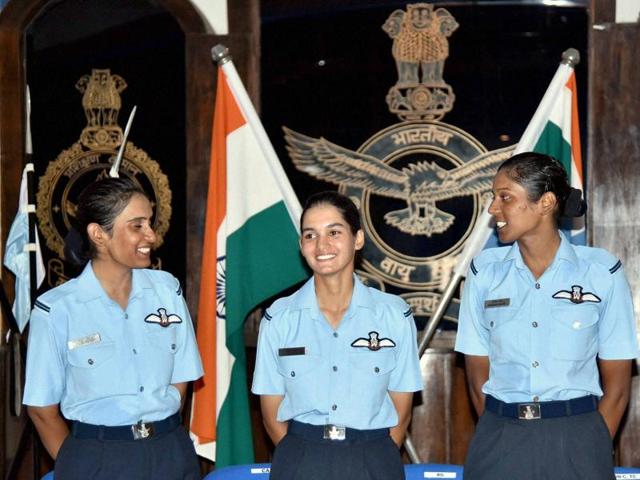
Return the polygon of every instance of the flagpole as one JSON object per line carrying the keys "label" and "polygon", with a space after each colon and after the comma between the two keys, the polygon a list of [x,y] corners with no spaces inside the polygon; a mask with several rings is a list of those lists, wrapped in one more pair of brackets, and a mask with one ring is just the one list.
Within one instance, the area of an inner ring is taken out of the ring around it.
{"label": "flagpole", "polygon": [[[462,253],[458,259],[451,278],[444,291],[433,313],[426,324],[418,346],[418,352],[420,359],[428,347],[428,346],[460,282],[465,275],[473,258],[481,251],[493,231],[492,218],[488,211],[491,202],[487,202],[476,222],[475,226],[466,243]],[[579,53],[574,47],[563,52],[561,62],[554,75],[537,109],[524,132],[513,154],[516,154],[531,150],[535,147],[534,142],[539,136],[545,124],[545,119],[548,115],[558,94],[562,90],[580,59]],[[408,449],[412,463],[421,463],[413,448]],[[412,447],[411,439],[408,434],[405,443]]]}
{"label": "flagpole", "polygon": [[247,92],[232,61],[228,48],[220,43],[211,49],[212,58],[224,72],[231,90],[245,117],[247,122],[257,139],[262,150],[270,161],[268,162],[281,193],[284,198],[286,208],[294,226],[299,234],[299,222],[302,211],[300,203],[288,180],[280,161],[270,141]]}

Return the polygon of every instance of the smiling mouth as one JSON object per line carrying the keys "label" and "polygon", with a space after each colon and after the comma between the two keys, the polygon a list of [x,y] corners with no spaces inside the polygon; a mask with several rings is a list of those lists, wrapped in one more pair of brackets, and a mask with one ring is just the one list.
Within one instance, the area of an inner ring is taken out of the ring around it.
{"label": "smiling mouth", "polygon": [[322,261],[329,260],[335,258],[335,254],[324,254],[326,255],[322,255],[316,256],[316,258],[317,260]]}
{"label": "smiling mouth", "polygon": [[151,248],[149,247],[141,247],[137,249],[137,252],[143,254],[143,255],[147,255],[150,254]]}
{"label": "smiling mouth", "polygon": [[507,222],[501,221],[496,221],[496,226],[498,230],[499,230],[506,226],[507,224]]}

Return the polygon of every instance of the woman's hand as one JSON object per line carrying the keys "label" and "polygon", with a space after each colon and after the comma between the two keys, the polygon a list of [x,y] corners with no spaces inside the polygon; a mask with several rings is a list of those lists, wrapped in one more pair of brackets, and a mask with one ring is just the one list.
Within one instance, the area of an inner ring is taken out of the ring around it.
{"label": "woman's hand", "polygon": [[489,377],[489,372],[490,368],[489,357],[483,356],[465,355],[465,362],[467,379],[469,387],[470,395],[473,404],[477,414],[479,417],[483,414],[485,405],[485,395],[482,391],[482,386],[485,384]]}
{"label": "woman's hand", "polygon": [[277,419],[277,411],[284,397],[281,395],[260,395],[260,402],[263,419],[263,423],[269,436],[274,444],[277,445],[287,433],[288,427],[288,422],[279,422]]}
{"label": "woman's hand", "polygon": [[398,425],[390,429],[390,435],[399,448],[402,444],[411,418],[411,413],[413,401],[413,392],[399,392],[389,391],[389,393],[399,418]]}
{"label": "woman's hand", "polygon": [[602,388],[604,392],[599,404],[598,409],[605,421],[610,432],[611,438],[614,438],[629,400],[631,383],[631,372],[632,360],[605,360],[599,359],[599,365]]}
{"label": "woman's hand", "polygon": [[28,413],[35,426],[44,445],[47,451],[54,461],[57,457],[60,448],[65,439],[69,434],[69,429],[59,410],[59,404],[42,407],[28,406]]}

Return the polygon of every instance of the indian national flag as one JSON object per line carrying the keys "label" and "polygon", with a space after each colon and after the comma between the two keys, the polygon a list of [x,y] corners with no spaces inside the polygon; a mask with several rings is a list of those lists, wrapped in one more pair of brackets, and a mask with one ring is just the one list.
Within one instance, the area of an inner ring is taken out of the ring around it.
{"label": "indian national flag", "polygon": [[[577,91],[575,74],[572,70],[568,79],[559,92],[558,90],[556,101],[552,103],[548,118],[533,148],[535,152],[547,154],[552,156],[562,163],[569,175],[571,186],[584,191],[583,168],[581,154],[577,99]],[[569,237],[574,244],[584,245],[586,241],[584,224],[571,228]]]}
{"label": "indian national flag", "polygon": [[205,372],[204,377],[195,387],[190,431],[198,453],[216,462],[216,467],[254,462],[248,395],[243,325],[247,314],[263,301],[274,296],[308,276],[298,249],[298,223],[301,207],[232,63],[228,61],[219,67],[213,127],[213,132],[197,326],[197,338]]}

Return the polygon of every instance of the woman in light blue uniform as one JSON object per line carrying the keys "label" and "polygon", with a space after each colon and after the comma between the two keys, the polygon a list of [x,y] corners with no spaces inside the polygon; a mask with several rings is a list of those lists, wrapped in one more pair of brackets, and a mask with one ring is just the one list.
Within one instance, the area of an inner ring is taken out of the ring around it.
{"label": "woman in light blue uniform", "polygon": [[410,307],[398,297],[364,286],[354,274],[354,258],[365,242],[358,211],[351,200],[337,192],[323,192],[309,198],[302,213],[300,249],[314,275],[295,294],[277,301],[267,310],[261,323],[252,392],[260,395],[264,424],[276,447],[271,472],[271,480],[344,478],[351,480],[404,480],[404,472],[399,450],[410,420],[413,392],[421,390],[422,384],[417,351],[416,330]]}
{"label": "woman in light blue uniform", "polygon": [[93,480],[200,479],[200,472],[193,445],[181,424],[180,411],[189,382],[202,376],[202,369],[191,320],[177,280],[167,272],[147,270],[156,237],[151,225],[153,212],[146,194],[130,180],[110,178],[90,185],[80,197],[77,210],[78,232],[82,235],[88,262],[80,276],[45,293],[36,300],[30,322],[24,402],[46,448],[55,461],[55,480],[89,478]]}
{"label": "woman in light blue uniform", "polygon": [[638,356],[635,322],[630,290],[619,260],[602,249],[571,245],[557,226],[559,216],[576,217],[582,215],[585,209],[580,190],[570,188],[565,170],[554,158],[536,153],[523,153],[512,157],[500,166],[493,184],[494,198],[489,210],[495,219],[500,240],[513,246],[486,250],[473,260],[462,296],[456,350],[465,354],[471,397],[480,418],[465,464],[465,480],[513,479],[524,480],[613,480],[612,442],[629,399],[632,360]]}

